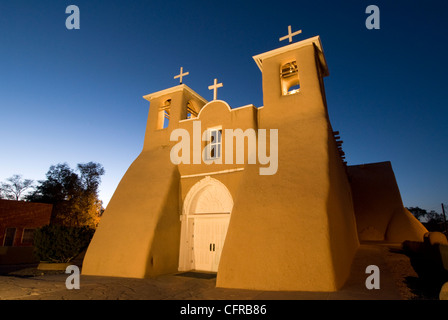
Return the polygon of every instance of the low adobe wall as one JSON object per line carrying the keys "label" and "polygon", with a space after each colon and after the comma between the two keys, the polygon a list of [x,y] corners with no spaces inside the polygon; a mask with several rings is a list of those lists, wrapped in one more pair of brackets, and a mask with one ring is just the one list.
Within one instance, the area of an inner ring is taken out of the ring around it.
{"label": "low adobe wall", "polygon": [[361,241],[379,241],[402,242],[406,240],[422,241],[423,237],[427,230],[403,205],[400,193],[390,161],[363,165],[351,166],[347,167],[351,188],[358,232],[358,236]]}

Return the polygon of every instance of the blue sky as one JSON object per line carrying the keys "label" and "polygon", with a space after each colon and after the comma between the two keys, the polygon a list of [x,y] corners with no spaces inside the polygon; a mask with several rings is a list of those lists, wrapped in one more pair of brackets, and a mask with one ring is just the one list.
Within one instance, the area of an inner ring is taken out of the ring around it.
{"label": "blue sky", "polygon": [[[79,163],[94,161],[102,164],[106,171],[101,184],[101,199],[107,204],[124,173],[142,149],[149,104],[141,96],[177,85],[179,81],[173,79],[182,65],[190,73],[183,82],[209,101],[214,95],[208,88],[216,77],[225,86],[218,91],[218,97],[235,107],[251,104],[262,106],[261,74],[251,56],[287,45],[278,38],[287,34],[288,25],[303,32],[293,40],[298,41],[317,35],[321,38],[330,73],[325,82],[330,117],[334,130],[340,130],[349,165],[391,160],[405,206],[416,206],[440,211],[440,202],[448,203],[448,150],[446,140],[448,136],[446,84],[447,65],[445,57],[448,48],[446,27],[447,1],[401,1],[354,0],[340,1],[156,1],[80,0],[62,1],[0,0],[0,134],[1,138],[0,182],[16,173],[35,180],[43,179],[50,165],[66,162],[73,168]],[[380,30],[369,30],[365,27],[366,7],[372,3],[380,8]],[[80,8],[80,30],[66,30],[66,7],[73,4]]]}

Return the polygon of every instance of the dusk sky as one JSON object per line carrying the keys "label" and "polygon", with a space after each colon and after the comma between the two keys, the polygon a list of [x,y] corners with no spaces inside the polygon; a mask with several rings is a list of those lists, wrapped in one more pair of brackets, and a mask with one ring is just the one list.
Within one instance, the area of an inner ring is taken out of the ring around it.
{"label": "dusk sky", "polygon": [[[288,26],[303,32],[294,38],[294,42],[320,35],[330,74],[324,81],[332,129],[340,131],[348,165],[387,161],[391,161],[405,206],[416,206],[440,212],[442,202],[448,204],[448,157],[447,38],[448,2],[440,0],[390,1],[369,0],[319,1],[156,1],[80,0],[62,1],[0,0],[0,134],[1,138],[0,182],[17,173],[28,179],[43,180],[50,166],[66,162],[74,169],[77,163],[98,162],[104,166],[106,173],[102,178],[100,197],[106,206],[123,175],[142,150],[149,104],[142,96],[180,84],[172,78],[178,74],[181,66],[190,73],[183,82],[207,100],[212,100],[214,92],[207,90],[215,78],[224,85],[218,92],[218,99],[226,101],[233,108],[251,104],[261,108],[263,104],[261,73],[251,57],[287,45],[287,41],[279,42],[279,38],[287,34]],[[66,7],[74,4],[80,8],[80,30],[67,30],[65,23],[67,18]],[[367,30],[365,23],[369,15],[365,13],[367,5],[377,5],[380,10],[380,30]]]}

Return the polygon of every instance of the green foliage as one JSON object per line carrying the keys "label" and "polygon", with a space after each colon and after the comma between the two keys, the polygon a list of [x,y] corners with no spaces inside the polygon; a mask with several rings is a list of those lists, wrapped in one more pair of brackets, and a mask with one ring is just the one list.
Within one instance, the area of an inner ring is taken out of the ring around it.
{"label": "green foliage", "polygon": [[68,263],[87,248],[94,234],[94,229],[86,227],[71,227],[56,225],[47,225],[36,230],[34,234],[34,250],[36,257],[42,261]]}

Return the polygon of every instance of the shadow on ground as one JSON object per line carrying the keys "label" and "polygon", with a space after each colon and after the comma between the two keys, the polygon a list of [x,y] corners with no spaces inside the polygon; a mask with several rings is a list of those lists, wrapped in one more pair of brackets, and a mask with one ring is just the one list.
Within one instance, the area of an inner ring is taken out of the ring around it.
{"label": "shadow on ground", "polygon": [[422,279],[418,277],[414,277],[410,276],[405,278],[405,283],[410,290],[415,296],[412,300],[439,300],[439,296],[441,288],[445,282],[438,281],[440,282],[432,282]]}
{"label": "shadow on ground", "polygon": [[405,277],[405,282],[410,290],[417,297],[413,300],[438,300],[441,289],[444,283],[448,281],[448,270],[445,269],[442,257],[439,248],[440,244],[430,244],[426,242],[417,242],[405,241],[403,244],[403,251],[409,258],[411,266],[416,273],[418,277],[411,276]]}

